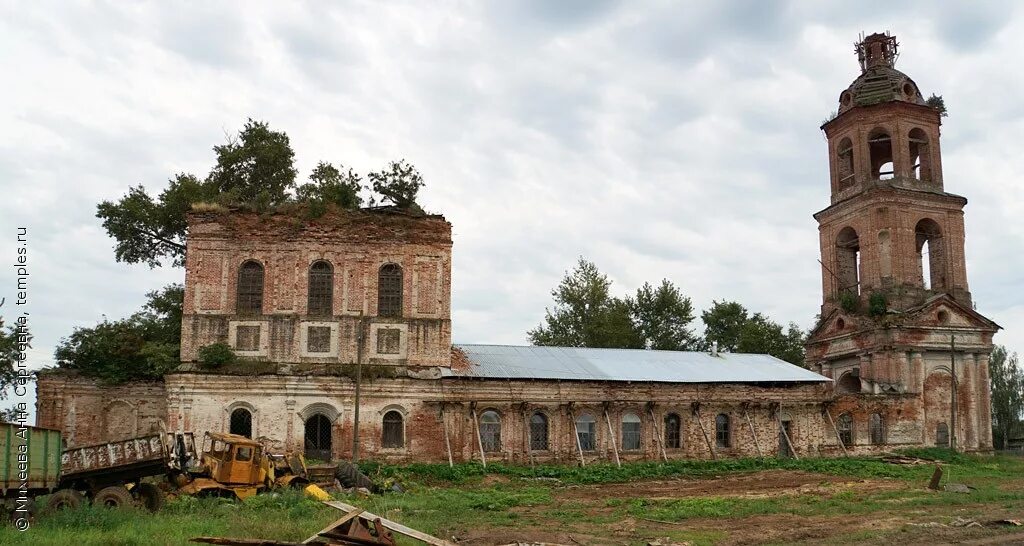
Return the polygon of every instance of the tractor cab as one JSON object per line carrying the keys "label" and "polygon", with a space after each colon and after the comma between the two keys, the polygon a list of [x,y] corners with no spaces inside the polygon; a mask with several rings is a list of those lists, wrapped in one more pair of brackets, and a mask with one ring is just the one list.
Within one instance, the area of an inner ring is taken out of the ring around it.
{"label": "tractor cab", "polygon": [[205,473],[212,479],[223,484],[261,485],[266,478],[265,459],[262,446],[257,442],[243,436],[231,434],[213,433],[207,432],[204,438],[202,461]]}

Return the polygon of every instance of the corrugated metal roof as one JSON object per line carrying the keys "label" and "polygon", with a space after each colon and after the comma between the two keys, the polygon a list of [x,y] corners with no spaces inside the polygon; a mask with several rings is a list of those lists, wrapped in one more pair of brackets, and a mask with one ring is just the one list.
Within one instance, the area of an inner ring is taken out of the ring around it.
{"label": "corrugated metal roof", "polygon": [[808,382],[826,382],[828,378],[768,355],[758,354],[724,353],[714,356],[704,352],[691,352],[532,346],[483,345],[468,344],[454,346],[464,353],[471,364],[468,370],[447,371],[446,376],[503,379],[539,379],[700,383]]}

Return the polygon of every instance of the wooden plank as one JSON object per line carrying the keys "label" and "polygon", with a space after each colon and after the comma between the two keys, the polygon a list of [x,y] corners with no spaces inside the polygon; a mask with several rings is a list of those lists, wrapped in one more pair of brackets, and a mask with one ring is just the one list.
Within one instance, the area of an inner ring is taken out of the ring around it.
{"label": "wooden plank", "polygon": [[476,430],[477,441],[482,462],[483,467],[486,469],[486,458],[483,447],[482,442],[482,438],[477,413],[475,407],[472,410],[472,415],[474,423]]}
{"label": "wooden plank", "polygon": [[717,455],[710,441],[707,433],[702,421],[701,415],[699,409],[694,413],[696,414],[698,423],[707,446],[712,456],[713,460],[717,460]]}
{"label": "wooden plank", "polygon": [[583,453],[579,436],[578,426],[573,412],[569,410],[568,414],[572,423],[575,434],[576,445],[578,449],[579,458],[580,458],[581,467],[585,466],[585,459]]}
{"label": "wooden plank", "polygon": [[843,451],[844,457],[848,457],[848,452],[835,423],[827,407],[825,409],[825,413],[834,431],[837,438],[838,443]]}
{"label": "wooden plank", "polygon": [[449,436],[448,427],[446,417],[444,411],[444,405],[442,403],[440,413],[441,411],[441,418],[443,426],[444,436],[445,442],[449,465],[451,467],[453,467],[453,459]]}
{"label": "wooden plank", "polygon": [[755,447],[759,457],[764,457],[760,446],[759,441],[754,428],[748,412],[746,407],[744,407],[743,412],[747,422],[750,431],[754,440]]}
{"label": "wooden plank", "polygon": [[606,409],[603,412],[605,417],[609,433],[609,437],[611,441],[616,462],[617,466],[621,468],[621,463],[615,439],[615,434],[610,422],[610,418]]}
{"label": "wooden plank", "polygon": [[[432,546],[456,546],[454,543],[435,537],[374,514],[369,512],[363,511],[360,516],[371,521],[379,519],[384,527],[390,530],[421,541]],[[324,504],[346,512],[351,512],[360,508],[338,501],[324,501]]]}
{"label": "wooden plank", "polygon": [[653,407],[649,407],[648,410],[651,418],[656,440],[659,447],[664,461],[667,462],[668,460],[663,438],[657,424],[657,420],[653,411]]}
{"label": "wooden plank", "polygon": [[778,411],[776,415],[778,424],[788,447],[793,456],[796,460],[800,459],[793,445],[784,425],[781,419],[782,407],[780,403]]}
{"label": "wooden plank", "polygon": [[350,520],[358,516],[363,513],[363,509],[357,509],[349,512],[337,520],[333,522],[326,527],[304,540],[301,544],[309,544],[320,538],[321,534],[331,531]]}

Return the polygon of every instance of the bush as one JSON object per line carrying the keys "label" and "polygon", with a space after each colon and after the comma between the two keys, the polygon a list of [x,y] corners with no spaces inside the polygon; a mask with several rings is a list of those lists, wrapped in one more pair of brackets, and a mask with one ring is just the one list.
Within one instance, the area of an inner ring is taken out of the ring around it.
{"label": "bush", "polygon": [[207,369],[216,369],[226,364],[230,364],[236,360],[236,356],[232,348],[225,343],[216,343],[202,347],[198,352],[200,366]]}
{"label": "bush", "polygon": [[844,311],[851,313],[856,312],[859,307],[859,299],[857,295],[849,291],[845,291],[841,293],[839,300],[840,306]]}
{"label": "bush", "polygon": [[875,317],[879,317],[885,315],[887,311],[887,300],[884,294],[880,292],[874,292],[870,295],[869,302],[869,307],[868,311],[870,316]]}

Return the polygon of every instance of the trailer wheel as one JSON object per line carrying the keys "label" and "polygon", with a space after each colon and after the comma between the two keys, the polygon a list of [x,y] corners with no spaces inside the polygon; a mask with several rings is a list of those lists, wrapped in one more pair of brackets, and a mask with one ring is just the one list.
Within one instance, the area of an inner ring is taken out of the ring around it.
{"label": "trailer wheel", "polygon": [[83,495],[76,490],[67,488],[58,490],[49,496],[46,505],[46,512],[53,512],[65,509],[75,509],[80,507],[84,501]]}
{"label": "trailer wheel", "polygon": [[164,493],[155,484],[149,483],[140,483],[135,489],[138,501],[144,508],[151,512],[158,512],[163,506],[165,498]]}
{"label": "trailer wheel", "polygon": [[110,486],[102,489],[93,496],[93,505],[100,506],[111,508],[124,508],[132,506],[135,503],[131,493],[124,486]]}

